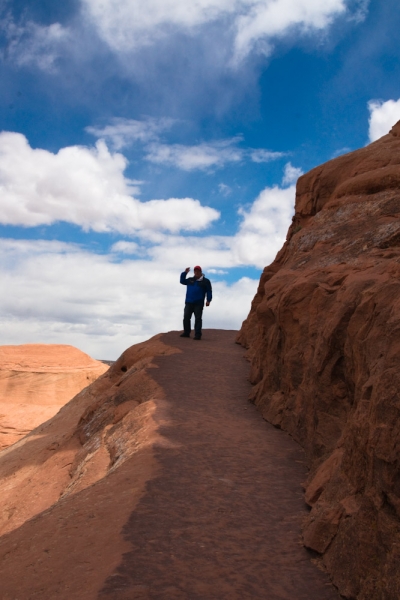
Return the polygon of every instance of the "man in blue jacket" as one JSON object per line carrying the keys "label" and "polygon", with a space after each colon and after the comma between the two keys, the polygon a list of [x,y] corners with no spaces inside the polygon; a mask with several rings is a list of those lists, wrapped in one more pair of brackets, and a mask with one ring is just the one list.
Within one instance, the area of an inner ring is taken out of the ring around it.
{"label": "man in blue jacket", "polygon": [[180,337],[190,337],[191,327],[191,319],[193,312],[195,316],[195,333],[194,340],[201,340],[202,332],[202,316],[205,298],[207,298],[205,306],[209,306],[212,299],[212,288],[210,280],[204,277],[200,266],[194,266],[194,277],[187,277],[190,267],[186,268],[180,277],[180,283],[187,286],[183,323],[184,331]]}

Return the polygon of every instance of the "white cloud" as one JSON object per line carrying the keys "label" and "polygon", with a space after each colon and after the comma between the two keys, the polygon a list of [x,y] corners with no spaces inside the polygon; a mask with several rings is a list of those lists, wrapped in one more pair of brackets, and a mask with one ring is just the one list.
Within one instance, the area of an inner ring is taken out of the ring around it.
{"label": "white cloud", "polygon": [[202,206],[198,200],[189,198],[160,200],[141,202],[130,195],[137,191],[132,181],[123,176],[128,161],[119,153],[111,154],[104,142],[99,141],[94,148],[74,146],[63,148],[56,154],[40,149],[32,149],[23,135],[10,132],[1,132],[0,137],[0,223],[7,225],[19,225],[28,226],[49,225],[58,221],[70,222],[87,230],[102,232],[117,232],[130,235],[140,230],[166,230],[175,233],[182,229],[192,231],[204,229],[220,215],[215,209]]}
{"label": "white cloud", "polygon": [[296,28],[303,33],[312,30],[321,30],[327,28],[337,16],[346,11],[346,0],[326,0],[322,2],[318,0],[255,0],[247,3],[247,11],[237,17],[236,25],[237,31],[235,41],[235,60],[242,60],[259,42],[264,42],[264,49],[262,45],[260,50],[270,55],[271,47],[268,41],[286,34]]}
{"label": "white cloud", "polygon": [[125,241],[122,240],[112,245],[111,252],[120,253],[128,255],[135,255],[141,252],[140,246],[135,242]]}
{"label": "white cloud", "polygon": [[[76,345],[96,358],[113,359],[130,345],[144,340],[157,333],[181,329],[185,290],[179,283],[179,275],[187,264],[171,265],[163,258],[157,261],[127,260],[116,264],[112,256],[91,254],[74,246],[50,242],[0,240],[0,276],[7,293],[0,296],[0,322],[2,330],[2,343],[63,343]],[[215,283],[213,303],[204,313],[204,327],[238,329],[246,316],[258,282],[246,277],[233,284]]]}
{"label": "white cloud", "polygon": [[138,0],[104,0],[100,3],[96,0],[81,0],[85,13],[97,28],[101,37],[117,52],[126,52],[139,47],[156,43],[160,38],[169,36],[181,31],[195,36],[201,27],[219,21],[223,24],[225,32],[231,30],[236,61],[246,57],[254,48],[265,53],[270,53],[272,40],[296,29],[301,33],[324,29],[330,25],[334,18],[346,12],[346,0],[281,0],[198,0],[191,2],[183,2],[179,0],[149,0],[145,2]]}
{"label": "white cloud", "polygon": [[131,119],[119,118],[113,118],[110,124],[102,128],[98,127],[87,127],[86,131],[92,134],[98,138],[101,138],[111,143],[117,151],[137,141],[143,143],[147,143],[151,141],[158,140],[159,134],[164,131],[169,129],[174,123],[174,119],[164,118],[159,119],[151,118],[147,118],[140,121]]}
{"label": "white cloud", "polygon": [[[140,218],[144,228],[136,231],[135,241],[120,239],[111,246],[109,254],[93,254],[76,245],[57,242],[0,239],[0,276],[7,293],[0,296],[0,321],[3,343],[68,343],[77,346],[97,358],[111,359],[116,357],[128,346],[163,331],[180,329],[185,289],[179,285],[179,275],[185,267],[201,264],[206,274],[222,276],[232,267],[255,266],[261,269],[272,261],[283,243],[293,214],[295,187],[282,188],[276,186],[263,190],[249,208],[239,210],[240,220],[236,234],[231,236],[212,236],[178,235],[177,213],[186,225],[202,226],[203,207],[192,199],[144,202]],[[258,282],[247,277],[231,285],[219,280],[214,286],[214,301],[204,314],[205,327],[238,329],[248,313]],[[47,187],[32,179],[31,172],[48,175],[47,159],[64,194],[67,183],[62,172],[66,168],[65,164],[54,166],[50,153],[39,151],[39,158],[31,159],[32,152],[23,136],[19,136],[18,147],[22,161],[28,148],[29,165],[18,173],[27,173],[23,191],[27,195],[25,216],[43,209],[43,203],[36,203],[36,187],[40,188],[39,199],[43,197],[45,206],[49,203]],[[71,160],[69,167],[75,169],[86,160],[104,174],[99,156],[103,152],[108,169],[109,180],[114,175],[115,159],[120,177],[125,165],[120,155],[110,155],[105,145],[95,149],[74,148],[78,161]],[[17,199],[22,193],[13,174],[13,160],[0,160],[0,168],[9,174],[8,184]],[[9,158],[3,142],[8,141],[12,148],[15,140],[1,134],[0,145],[5,159]],[[7,194],[0,194],[0,217],[11,208],[1,203]],[[163,225],[164,232],[154,228],[155,218]],[[5,174],[0,170],[0,182]],[[89,204],[88,214],[94,209]],[[79,151],[89,152],[89,157]]]}
{"label": "white cloud", "polygon": [[293,167],[293,166],[290,162],[285,165],[284,170],[284,175],[282,181],[283,186],[290,185],[297,182],[297,180],[303,173],[302,169],[300,168]]}
{"label": "white cloud", "polygon": [[218,269],[210,268],[207,270],[207,274],[225,275],[228,274],[228,271],[222,269]]}
{"label": "white cloud", "polygon": [[42,70],[50,72],[54,71],[57,59],[61,56],[66,45],[70,41],[71,33],[69,29],[64,27],[58,23],[54,23],[47,26],[43,26],[33,22],[29,21],[21,25],[16,24],[10,16],[0,21],[0,31],[3,31],[7,44],[6,50],[3,55],[7,60],[10,60],[19,66],[29,66],[33,65],[38,67]]}
{"label": "white cloud", "polygon": [[184,267],[190,266],[192,269],[195,264],[200,264],[204,270],[217,267],[228,268],[236,266],[250,264],[245,262],[241,263],[232,255],[233,236],[206,236],[202,237],[192,236],[165,236],[161,242],[153,246],[147,250],[149,258],[156,263],[163,262],[173,268],[179,269],[183,259],[185,263]]}
{"label": "white cloud", "polygon": [[235,146],[241,138],[233,138],[226,140],[222,140],[190,146],[178,144],[169,144],[158,143],[150,144],[147,148],[147,154],[145,157],[148,161],[159,164],[174,166],[186,171],[196,170],[197,169],[204,170],[221,167],[228,163],[237,162],[241,161],[243,157],[243,151]]}
{"label": "white cloud", "polygon": [[368,104],[368,108],[370,112],[369,123],[369,141],[372,142],[387,134],[396,122],[400,120],[400,99],[396,100],[389,100],[385,102],[380,100],[371,100]]}
{"label": "white cloud", "polygon": [[357,23],[361,23],[362,22],[367,18],[369,6],[371,0],[358,0],[355,6],[355,9],[352,15],[349,16],[349,20],[353,20]]}
{"label": "white cloud", "polygon": [[264,189],[252,205],[249,211],[241,210],[240,213],[243,217],[243,221],[233,241],[232,252],[234,259],[238,264],[248,264],[262,268],[273,261],[277,252],[282,246],[286,238],[287,231],[294,213],[295,191],[295,185],[283,189],[276,186]]}
{"label": "white cloud", "polygon": [[258,281],[247,277],[243,277],[231,285],[229,285],[225,282],[218,282],[213,284],[213,300],[210,307],[204,310],[203,317],[204,327],[208,328],[223,329],[240,329],[243,320],[247,318],[251,304],[258,287]]}
{"label": "white cloud", "polygon": [[82,4],[86,13],[96,26],[100,34],[110,47],[115,50],[124,52],[145,45],[152,44],[162,37],[181,29],[187,31],[220,18],[225,14],[233,13],[241,7],[243,0],[197,0],[190,2],[183,2],[179,0],[148,0],[144,3],[140,0],[105,0],[101,2],[94,0],[82,0]]}
{"label": "white cloud", "polygon": [[227,196],[231,194],[232,190],[232,188],[226,184],[222,183],[218,184],[218,189],[221,195],[222,194],[223,196]]}
{"label": "white cloud", "polygon": [[[237,145],[244,140],[241,134],[231,138],[206,142],[195,145],[171,144],[163,142],[160,138],[160,134],[171,128],[177,121],[167,118],[146,118],[142,120],[138,120],[119,118],[112,118],[111,123],[103,127],[87,127],[86,131],[109,143],[117,150],[125,147],[135,142],[142,144],[145,154],[145,159],[156,164],[171,166],[187,171],[198,170],[208,170],[222,167],[228,163],[240,162],[247,158],[257,163],[269,162],[284,157],[287,153],[261,149],[241,148]],[[220,188],[223,193],[227,193],[226,189]]]}
{"label": "white cloud", "polygon": [[251,151],[250,152],[250,157],[253,162],[259,163],[270,162],[277,159],[284,157],[287,153],[279,152],[274,152],[269,150],[261,149],[256,149]]}
{"label": "white cloud", "polygon": [[244,266],[254,266],[261,269],[272,262],[285,241],[288,228],[294,213],[295,191],[295,185],[283,189],[279,187],[265,188],[260,194],[248,210],[240,209],[239,214],[242,218],[235,236],[206,236],[202,237],[192,236],[166,236],[152,247],[147,250],[149,258],[156,262],[164,260],[166,264],[179,268],[183,257],[185,257],[185,267],[200,263],[204,269],[211,268],[228,268]]}

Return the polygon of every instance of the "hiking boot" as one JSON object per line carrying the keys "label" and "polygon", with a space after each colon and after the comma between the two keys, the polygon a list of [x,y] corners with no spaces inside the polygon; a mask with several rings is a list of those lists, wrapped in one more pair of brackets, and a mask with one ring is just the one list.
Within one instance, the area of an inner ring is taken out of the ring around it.
{"label": "hiking boot", "polygon": [[183,333],[179,335],[181,336],[179,337],[189,338],[190,336],[190,334]]}
{"label": "hiking boot", "polygon": [[192,339],[197,340],[201,340],[201,336],[197,336],[197,335]]}

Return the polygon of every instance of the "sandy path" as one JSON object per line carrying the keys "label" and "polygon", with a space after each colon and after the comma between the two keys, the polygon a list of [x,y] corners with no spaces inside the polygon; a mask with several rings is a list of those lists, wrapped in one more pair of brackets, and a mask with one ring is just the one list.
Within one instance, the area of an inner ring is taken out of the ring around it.
{"label": "sandy path", "polygon": [[310,560],[310,554],[300,545],[300,525],[305,513],[301,484],[306,475],[302,451],[287,435],[266,423],[254,406],[247,401],[250,386],[246,380],[249,367],[243,356],[243,349],[234,344],[235,332],[206,330],[201,342],[180,338],[175,331],[162,337],[165,343],[183,349],[182,353],[156,359],[161,368],[152,370],[151,374],[165,391],[169,414],[160,415],[161,433],[171,446],[156,448],[156,458],[160,466],[159,475],[148,482],[145,492],[124,528],[124,536],[132,548],[113,575],[107,579],[99,598],[150,600],[238,600],[253,599],[276,600],[332,600],[340,597],[326,577]]}

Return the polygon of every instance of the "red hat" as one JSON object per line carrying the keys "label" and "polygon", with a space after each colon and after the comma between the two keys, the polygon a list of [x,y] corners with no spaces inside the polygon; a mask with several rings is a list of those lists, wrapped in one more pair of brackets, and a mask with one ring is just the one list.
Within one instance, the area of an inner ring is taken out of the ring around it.
{"label": "red hat", "polygon": [[194,270],[197,270],[202,271],[202,268],[200,266],[196,266],[195,265]]}

